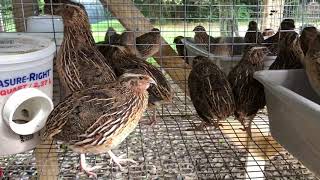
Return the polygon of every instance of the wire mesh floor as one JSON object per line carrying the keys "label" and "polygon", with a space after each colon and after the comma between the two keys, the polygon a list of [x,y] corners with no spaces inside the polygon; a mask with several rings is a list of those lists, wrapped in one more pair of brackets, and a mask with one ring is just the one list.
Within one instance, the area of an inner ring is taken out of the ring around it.
{"label": "wire mesh floor", "polygon": [[[164,105],[158,109],[157,123],[152,127],[144,124],[143,121],[147,121],[151,115],[148,111],[139,125],[118,148],[113,151],[118,156],[124,154],[128,157],[138,162],[138,164],[127,164],[122,172],[115,164],[110,162],[110,157],[106,154],[96,155],[87,155],[87,160],[90,165],[100,165],[103,167],[96,171],[99,179],[215,179],[219,180],[226,179],[291,179],[293,180],[318,179],[297,160],[272,139],[269,133],[268,120],[265,110],[260,112],[256,117],[253,124],[253,140],[248,139],[245,133],[239,129],[241,125],[231,117],[223,123],[224,127],[220,130],[215,130],[212,128],[206,128],[202,131],[190,131],[189,129],[200,123],[191,103],[179,87],[172,82],[175,93],[173,104]],[[0,166],[3,170],[3,179],[37,179],[37,174],[42,174],[36,167],[35,151],[28,152],[4,157],[0,157]],[[80,171],[79,164],[79,155],[63,148],[57,144],[56,149],[59,166],[59,172],[57,175],[59,179],[88,179],[87,175]],[[56,90],[54,94],[58,94]]]}

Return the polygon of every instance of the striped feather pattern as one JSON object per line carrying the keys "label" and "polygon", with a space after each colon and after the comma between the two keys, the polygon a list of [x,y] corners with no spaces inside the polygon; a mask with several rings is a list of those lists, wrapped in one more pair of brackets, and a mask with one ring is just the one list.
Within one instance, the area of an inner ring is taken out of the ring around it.
{"label": "striped feather pattern", "polygon": [[[70,93],[81,89],[85,87],[89,87],[93,85],[99,84],[103,84],[115,81],[115,76],[112,70],[102,55],[95,46],[86,14],[80,7],[75,6],[65,5],[60,11],[62,16],[64,20],[64,39],[57,57],[57,69],[59,76],[62,88],[65,92],[65,96],[69,95]],[[68,9],[65,8],[68,6]]]}
{"label": "striped feather pattern", "polygon": [[300,44],[299,35],[295,32],[288,32],[286,36],[280,41],[279,52],[277,57],[273,63],[271,65],[269,69],[271,70],[282,69],[298,69],[303,68],[302,61],[303,63],[304,54],[301,48]]}
{"label": "striped feather pattern", "polygon": [[102,86],[102,85],[75,92],[69,96],[55,108],[48,118],[47,125],[41,139],[45,139],[49,137],[63,141],[71,147],[75,152],[84,153],[101,153],[112,149],[120,143],[133,131],[147,106],[148,97],[147,93],[138,94],[117,82],[112,84]]}
{"label": "striped feather pattern", "polygon": [[266,48],[255,49],[255,47],[251,47],[244,55],[242,59],[236,67],[229,73],[228,78],[229,82],[231,86],[234,97],[235,103],[235,115],[238,120],[243,121],[246,117],[253,116],[258,112],[258,110],[263,108],[266,105],[263,85],[253,78],[253,75],[256,71],[263,70],[263,59],[267,53]]}
{"label": "striped feather pattern", "polygon": [[195,57],[201,62],[197,62],[193,66],[188,79],[188,85],[191,99],[196,110],[198,114],[204,122],[210,123],[214,122],[214,118],[216,117],[218,121],[223,120],[229,116],[234,112],[234,101],[232,91],[226,76],[219,68],[219,67],[212,62],[206,58],[202,57]]}

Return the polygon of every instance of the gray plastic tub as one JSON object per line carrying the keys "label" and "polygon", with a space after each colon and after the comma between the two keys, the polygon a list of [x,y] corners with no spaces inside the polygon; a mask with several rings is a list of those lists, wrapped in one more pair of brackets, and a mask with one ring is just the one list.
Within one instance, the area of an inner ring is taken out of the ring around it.
{"label": "gray plastic tub", "polygon": [[274,71],[260,71],[255,73],[254,78],[256,79],[264,85],[266,97],[268,113],[270,124],[271,133],[273,137],[291,153],[296,157],[308,168],[318,176],[320,176],[320,103],[320,97],[314,92],[309,83],[306,74],[304,70],[280,70]]}
{"label": "gray plastic tub", "polygon": [[[227,74],[232,70],[232,68],[236,66],[241,59],[243,55],[225,56],[218,56],[214,54],[210,53],[206,50],[200,47],[193,43],[193,38],[185,38],[181,40],[184,43],[187,53],[189,64],[193,65],[192,64],[193,58],[196,56],[203,56],[208,57],[213,61]],[[263,69],[269,69],[270,65],[272,64],[276,57],[277,56],[267,56],[264,60],[264,64],[265,68]]]}

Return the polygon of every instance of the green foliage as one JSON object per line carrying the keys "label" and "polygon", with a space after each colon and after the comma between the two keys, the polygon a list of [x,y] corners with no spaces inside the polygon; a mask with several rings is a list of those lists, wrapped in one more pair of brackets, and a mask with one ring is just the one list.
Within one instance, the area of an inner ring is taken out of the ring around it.
{"label": "green foliage", "polygon": [[38,3],[40,12],[44,12],[44,4],[45,4],[44,0],[38,0]]}
{"label": "green foliage", "polygon": [[246,20],[247,19],[249,19],[254,12],[253,10],[247,7],[243,4],[243,6],[239,7],[238,10],[238,18]]}

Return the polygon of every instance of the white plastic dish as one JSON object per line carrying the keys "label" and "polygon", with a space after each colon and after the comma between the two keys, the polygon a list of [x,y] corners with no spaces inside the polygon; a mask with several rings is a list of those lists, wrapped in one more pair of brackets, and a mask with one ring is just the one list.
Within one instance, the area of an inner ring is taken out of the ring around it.
{"label": "white plastic dish", "polygon": [[[208,57],[212,60],[227,74],[232,70],[232,68],[236,66],[241,59],[243,55],[225,56],[218,56],[207,51],[193,43],[193,39],[191,38],[185,38],[181,40],[184,44],[187,52],[189,64],[192,64],[192,61],[195,56],[203,56]],[[269,69],[270,65],[275,61],[276,56],[267,56],[264,60],[264,69]]]}
{"label": "white plastic dish", "polygon": [[269,120],[271,133],[273,137],[291,153],[296,157],[308,168],[318,176],[320,176],[320,139],[319,141],[320,133],[320,98],[312,89],[308,81],[305,71],[301,69],[302,70],[286,70],[260,71],[255,73],[254,78],[261,82],[264,86],[266,97]]}

